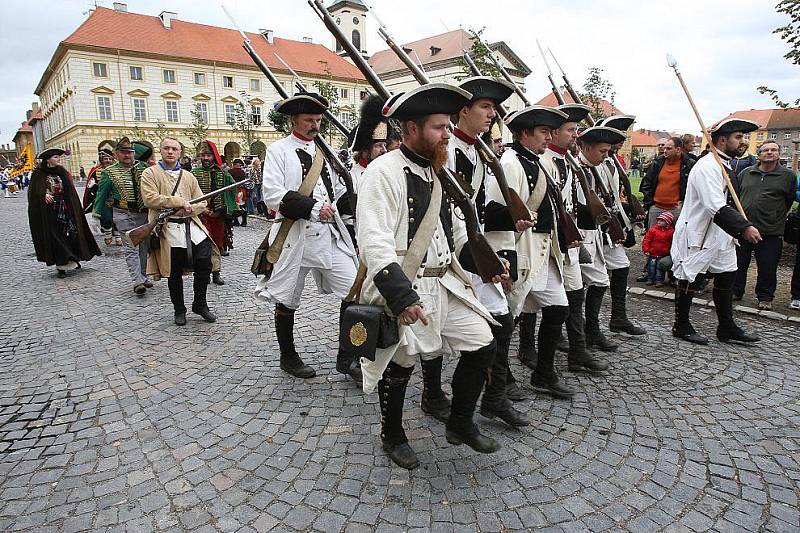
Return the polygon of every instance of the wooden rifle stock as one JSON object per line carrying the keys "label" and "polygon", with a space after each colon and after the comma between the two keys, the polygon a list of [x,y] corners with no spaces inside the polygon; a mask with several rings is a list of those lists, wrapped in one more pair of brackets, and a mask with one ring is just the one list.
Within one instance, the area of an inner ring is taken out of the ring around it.
{"label": "wooden rifle stock", "polygon": [[560,249],[562,253],[566,253],[568,249],[573,242],[581,242],[583,237],[572,216],[566,210],[561,193],[558,189],[556,183],[541,163],[537,156],[536,163],[540,171],[545,178],[548,196],[551,201],[551,205],[555,205],[558,226],[559,230],[558,235]]}
{"label": "wooden rifle stock", "polygon": [[587,208],[594,223],[598,226],[608,223],[611,218],[611,215],[603,202],[594,190],[589,187],[584,171],[571,154],[567,151],[567,160],[573,170],[573,175],[577,177],[586,201]]}
{"label": "wooden rifle stock", "polygon": [[[503,274],[506,270],[503,263],[491,247],[480,230],[476,209],[469,195],[464,192],[453,173],[445,168],[436,171],[444,191],[448,197],[461,211],[464,217],[470,249],[472,255],[482,280],[489,282],[493,277]],[[321,19],[329,31],[346,52],[355,65],[359,69],[376,92],[381,96],[388,99],[391,94],[384,84],[348,38],[342,32],[324,5],[322,0],[308,0],[309,5]]]}
{"label": "wooden rifle stock", "polygon": [[[626,237],[622,224],[619,218],[619,214],[612,211],[612,215],[608,222],[608,234],[614,244],[618,244],[625,241]],[[591,171],[597,188],[600,190],[600,194],[605,198],[607,203],[613,205],[614,201],[613,197],[602,182],[602,180],[596,168],[591,167]]]}
{"label": "wooden rifle stock", "polygon": [[126,238],[132,246],[136,247],[137,246],[152,234],[158,224],[162,222],[159,217],[153,221],[130,230],[126,234]]}

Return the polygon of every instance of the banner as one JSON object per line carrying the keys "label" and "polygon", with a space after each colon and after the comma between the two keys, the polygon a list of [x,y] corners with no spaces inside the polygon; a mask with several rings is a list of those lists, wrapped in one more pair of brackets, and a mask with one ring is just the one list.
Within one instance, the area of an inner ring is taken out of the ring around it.
{"label": "banner", "polygon": [[34,170],[34,164],[35,160],[32,151],[32,144],[27,144],[20,156],[18,161],[9,173],[9,177],[12,178],[16,177],[26,172]]}

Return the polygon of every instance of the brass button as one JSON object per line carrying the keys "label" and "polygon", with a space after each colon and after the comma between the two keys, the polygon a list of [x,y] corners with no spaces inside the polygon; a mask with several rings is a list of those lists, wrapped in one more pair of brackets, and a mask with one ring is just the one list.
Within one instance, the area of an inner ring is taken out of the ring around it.
{"label": "brass button", "polygon": [[389,273],[388,269],[384,269],[382,273],[384,274],[382,275],[388,276],[389,274]]}

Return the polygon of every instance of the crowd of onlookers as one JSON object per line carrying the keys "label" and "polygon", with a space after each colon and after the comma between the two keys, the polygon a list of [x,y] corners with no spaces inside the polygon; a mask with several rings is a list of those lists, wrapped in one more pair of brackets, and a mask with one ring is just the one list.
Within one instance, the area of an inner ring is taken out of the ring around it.
{"label": "crowd of onlookers", "polygon": [[[785,239],[796,245],[798,236],[795,224],[787,224],[787,218],[800,215],[800,206],[795,209],[796,215],[790,215],[794,202],[800,202],[800,177],[781,160],[780,145],[773,141],[766,141],[757,147],[755,155],[748,153],[749,146],[745,141],[737,156],[730,159],[731,177],[747,217],[764,237],[757,245],[740,240],[737,250],[738,269],[734,286],[734,299],[741,300],[744,295],[751,260],[754,255],[758,271],[754,293],[760,310],[771,310],[777,286],[777,273]],[[643,205],[648,210],[647,231],[642,243],[642,250],[647,259],[645,270],[637,280],[660,287],[668,282],[672,263],[669,254],[675,224],[678,220],[685,196],[688,177],[693,165],[705,153],[694,155],[694,135],[680,137],[672,137],[659,142],[657,156],[643,165],[636,163],[637,170],[642,177],[640,192],[643,196]],[[800,311],[800,247],[798,245],[791,285],[791,298],[789,308]]]}
{"label": "crowd of onlookers", "polygon": [[4,191],[4,195],[7,199],[23,190],[29,185],[31,171],[24,172],[12,177],[10,174],[13,167],[9,167],[0,169],[0,187]]}

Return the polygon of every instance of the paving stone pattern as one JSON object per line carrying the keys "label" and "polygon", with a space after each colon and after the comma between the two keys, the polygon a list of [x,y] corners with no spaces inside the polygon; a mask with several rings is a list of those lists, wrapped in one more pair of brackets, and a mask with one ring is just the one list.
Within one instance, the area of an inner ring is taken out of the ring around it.
{"label": "paving stone pattern", "polygon": [[[0,199],[5,303],[0,347],[0,531],[348,531],[505,531],[547,528],[557,531],[798,531],[800,374],[796,361],[799,332],[796,324],[742,315],[740,321],[766,338],[752,348],[716,343],[704,348],[677,342],[670,335],[671,303],[632,295],[631,312],[650,332],[644,339],[626,339],[605,377],[568,374],[559,356],[564,379],[580,391],[571,403],[536,395],[519,406],[534,419],[533,426],[518,432],[477,416],[482,430],[498,438],[504,448],[493,456],[446,444],[443,425],[421,413],[419,371],[413,378],[406,407],[408,435],[423,465],[411,473],[391,465],[380,449],[377,395],[366,396],[334,370],[338,302],[307,287],[297,325],[298,348],[319,374],[309,381],[290,378],[278,369],[271,311],[252,302],[251,251],[262,238],[263,221],[236,230],[236,248],[224,265],[225,287],[210,287],[210,303],[221,319],[211,325],[190,314],[188,327],[174,327],[165,281],[141,298],[134,296],[118,248],[62,280],[33,257],[23,198]],[[698,330],[713,335],[713,309],[703,308],[696,312]],[[522,383],[530,374],[514,362],[513,369]]]}

